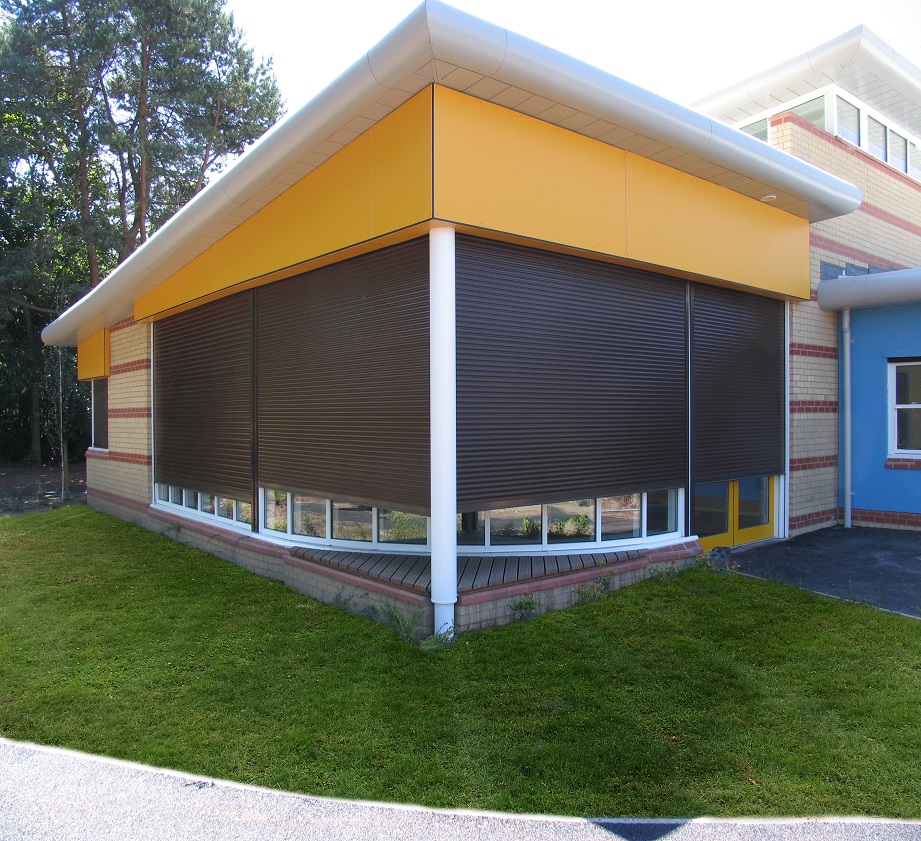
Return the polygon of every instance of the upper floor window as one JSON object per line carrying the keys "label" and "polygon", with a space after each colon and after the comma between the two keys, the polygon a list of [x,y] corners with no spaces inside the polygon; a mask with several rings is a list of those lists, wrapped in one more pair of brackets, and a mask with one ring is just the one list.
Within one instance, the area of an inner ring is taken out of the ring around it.
{"label": "upper floor window", "polygon": [[837,112],[837,135],[855,145],[860,146],[860,110],[856,107],[839,96],[836,98]]}

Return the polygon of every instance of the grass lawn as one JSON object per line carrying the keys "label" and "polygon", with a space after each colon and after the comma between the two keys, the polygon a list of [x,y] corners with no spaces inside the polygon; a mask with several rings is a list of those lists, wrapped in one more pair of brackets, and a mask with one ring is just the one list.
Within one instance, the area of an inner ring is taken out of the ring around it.
{"label": "grass lawn", "polygon": [[82,506],[0,519],[0,734],[275,788],[329,796],[409,802],[435,806],[600,816],[869,814],[921,818],[921,623],[728,573],[696,572],[670,576],[617,592],[598,602],[500,629],[461,636],[453,646],[429,654],[399,641],[394,632],[311,600],[224,562]]}

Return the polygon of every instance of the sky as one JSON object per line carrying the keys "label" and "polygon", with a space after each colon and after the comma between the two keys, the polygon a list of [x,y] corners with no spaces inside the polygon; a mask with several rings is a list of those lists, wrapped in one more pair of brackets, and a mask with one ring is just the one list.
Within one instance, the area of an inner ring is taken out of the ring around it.
{"label": "sky", "polygon": [[[451,5],[594,65],[628,81],[684,105],[818,46],[862,23],[915,65],[921,68],[921,1],[913,0],[705,0],[521,0],[452,0]],[[361,57],[420,4],[421,0],[354,0],[347,2],[304,0],[227,0],[226,6],[258,56],[271,57],[289,113],[296,111]]]}

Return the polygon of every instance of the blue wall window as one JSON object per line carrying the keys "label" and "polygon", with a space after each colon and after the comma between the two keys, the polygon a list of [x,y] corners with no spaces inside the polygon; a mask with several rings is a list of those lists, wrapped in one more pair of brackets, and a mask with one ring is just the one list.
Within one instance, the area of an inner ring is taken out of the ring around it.
{"label": "blue wall window", "polygon": [[921,455],[921,359],[908,361],[889,361],[890,429],[890,452]]}

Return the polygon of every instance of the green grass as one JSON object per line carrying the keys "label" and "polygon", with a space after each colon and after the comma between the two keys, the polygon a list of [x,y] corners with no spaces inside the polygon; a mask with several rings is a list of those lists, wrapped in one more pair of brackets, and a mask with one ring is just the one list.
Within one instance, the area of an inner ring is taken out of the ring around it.
{"label": "green grass", "polygon": [[453,646],[430,654],[400,642],[393,632],[304,597],[229,564],[83,507],[0,519],[0,733],[9,738],[58,745],[260,785],[322,795],[419,803],[433,806],[590,815],[702,815],[872,814],[921,818],[921,623],[732,574],[701,571],[670,576],[617,592],[600,601],[492,631],[461,636]]}

